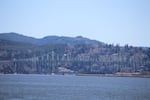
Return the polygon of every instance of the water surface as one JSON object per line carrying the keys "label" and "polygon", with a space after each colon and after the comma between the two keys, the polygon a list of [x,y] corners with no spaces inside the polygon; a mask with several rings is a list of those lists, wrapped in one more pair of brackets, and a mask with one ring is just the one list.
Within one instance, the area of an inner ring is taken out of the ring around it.
{"label": "water surface", "polygon": [[65,76],[57,75],[22,75],[16,74],[18,75],[0,75],[0,100],[150,100],[150,78],[120,77],[106,77],[86,76],[79,76],[67,75],[69,76],[63,75]]}

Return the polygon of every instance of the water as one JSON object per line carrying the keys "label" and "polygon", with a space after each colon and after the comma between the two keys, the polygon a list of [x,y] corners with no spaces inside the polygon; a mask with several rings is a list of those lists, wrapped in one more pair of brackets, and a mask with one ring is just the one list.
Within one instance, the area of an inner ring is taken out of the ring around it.
{"label": "water", "polygon": [[73,76],[50,75],[0,75],[0,100],[150,100],[150,78],[145,78],[125,77],[105,77],[85,76]]}

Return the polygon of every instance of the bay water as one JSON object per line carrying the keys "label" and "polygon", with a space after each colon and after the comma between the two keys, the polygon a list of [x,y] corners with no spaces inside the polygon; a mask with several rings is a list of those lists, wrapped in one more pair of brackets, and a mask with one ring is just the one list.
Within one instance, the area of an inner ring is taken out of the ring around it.
{"label": "bay water", "polygon": [[1,74],[0,77],[0,100],[150,100],[150,78],[129,77],[110,77],[90,76],[85,76],[65,75],[50,75],[28,74],[15,74],[17,75],[9,74]]}

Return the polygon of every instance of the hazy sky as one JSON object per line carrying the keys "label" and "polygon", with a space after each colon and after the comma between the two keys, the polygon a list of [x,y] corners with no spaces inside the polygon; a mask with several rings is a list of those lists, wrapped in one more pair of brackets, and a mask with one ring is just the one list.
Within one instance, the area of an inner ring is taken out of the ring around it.
{"label": "hazy sky", "polygon": [[5,32],[15,32],[30,36],[36,37],[40,38],[48,35],[71,36],[76,36],[81,35],[87,37],[91,39],[95,39],[107,43],[112,43],[116,44],[117,43],[121,45],[127,44],[137,46],[150,46],[150,0],[0,0],[0,33]]}

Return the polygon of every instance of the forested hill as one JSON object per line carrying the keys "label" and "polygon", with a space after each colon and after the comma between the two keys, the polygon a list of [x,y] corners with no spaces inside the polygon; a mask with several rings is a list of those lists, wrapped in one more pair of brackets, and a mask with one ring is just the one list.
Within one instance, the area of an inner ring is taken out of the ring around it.
{"label": "forested hill", "polygon": [[1,33],[0,35],[0,39],[5,40],[9,40],[19,42],[29,43],[37,45],[41,45],[52,44],[65,44],[70,45],[85,44],[100,45],[100,44],[103,45],[104,43],[94,40],[91,40],[87,38],[81,36],[73,37],[57,36],[47,36],[40,39],[35,38],[22,35],[17,33],[12,32],[10,33]]}
{"label": "forested hill", "polygon": [[[94,40],[90,40],[90,39],[79,36],[74,38],[75,37],[70,37],[48,36],[41,39],[38,39],[31,37],[24,36],[16,33],[8,33],[2,34],[1,32],[0,37],[0,73],[53,73],[51,72],[57,73],[68,72],[83,73],[106,74],[121,72],[128,72],[132,73],[136,72],[143,73],[150,73],[150,48],[148,47],[135,47],[126,45],[124,46],[115,45],[107,44]],[[51,52],[55,52],[52,58]],[[51,58],[55,59],[54,60],[53,62]]]}

